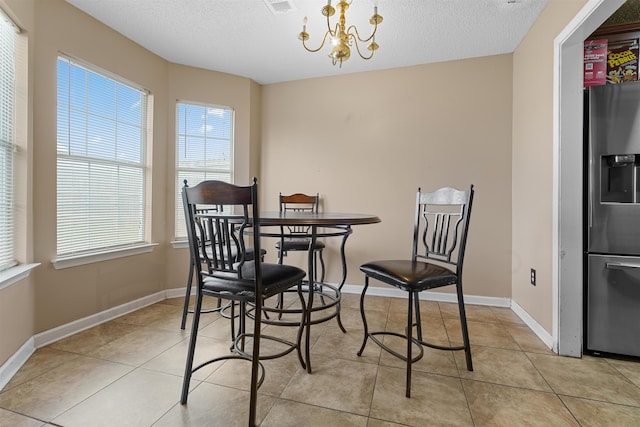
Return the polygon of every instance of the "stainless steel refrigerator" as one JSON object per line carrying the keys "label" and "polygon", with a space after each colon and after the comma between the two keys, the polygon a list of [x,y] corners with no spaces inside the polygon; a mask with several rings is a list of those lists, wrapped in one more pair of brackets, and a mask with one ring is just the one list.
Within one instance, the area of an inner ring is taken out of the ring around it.
{"label": "stainless steel refrigerator", "polygon": [[628,82],[620,84],[591,87],[586,91],[585,114],[586,147],[585,154],[586,165],[585,248],[586,297],[585,302],[585,351],[592,354],[612,354],[640,357],[640,82]]}

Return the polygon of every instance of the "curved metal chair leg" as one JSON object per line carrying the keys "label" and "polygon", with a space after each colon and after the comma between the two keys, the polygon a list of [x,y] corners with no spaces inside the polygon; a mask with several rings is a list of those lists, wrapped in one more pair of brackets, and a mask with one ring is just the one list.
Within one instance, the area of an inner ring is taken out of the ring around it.
{"label": "curved metal chair leg", "polygon": [[469,371],[473,371],[473,368],[468,330],[466,318],[466,314],[463,297],[462,288],[462,278],[459,278],[456,287],[458,300],[458,304],[461,326],[463,339],[464,349],[466,361],[467,369]]}
{"label": "curved metal chair leg", "polygon": [[[284,294],[280,293],[277,297],[276,308],[280,308],[280,309],[284,308]],[[285,252],[281,250],[277,252],[278,265],[279,264],[283,264],[283,257],[285,256]],[[284,239],[285,238],[281,237],[281,248],[283,247],[284,243]],[[281,320],[282,318],[282,313],[278,313],[278,319]]]}
{"label": "curved metal chair leg", "polygon": [[323,283],[324,283],[325,279],[325,263],[323,257],[323,251],[321,248],[318,252],[320,262],[321,266],[321,277],[320,282]]}
{"label": "curved metal chair leg", "polygon": [[[306,310],[303,307],[305,322],[304,320],[305,338],[305,356],[307,373],[311,374],[310,344],[311,314],[313,306],[314,295],[315,261],[314,251],[309,249],[308,254],[308,294]],[[312,241],[315,241],[315,236],[316,230],[314,226],[312,230]]]}
{"label": "curved metal chair leg", "polygon": [[360,310],[364,328],[364,335],[363,342],[360,349],[356,355],[361,356],[364,350],[369,336],[368,331],[368,326],[365,313],[364,306],[365,293],[369,285],[369,277],[365,275],[365,283],[360,299]]}
{"label": "curved metal chair leg", "polygon": [[[340,292],[346,281],[347,273],[347,266],[345,250],[346,241],[348,237],[352,231],[350,226],[348,226],[342,239],[340,249],[342,269],[342,276],[338,288]],[[343,325],[341,321],[340,310],[338,306],[338,314],[336,318],[339,326],[343,333],[346,333],[346,330]],[[363,294],[364,296],[364,289]],[[324,263],[323,266],[324,269]]]}
{"label": "curved metal chair leg", "polygon": [[[307,370],[307,364],[303,357],[302,352],[302,336],[304,331],[307,326],[306,324],[307,320],[306,306],[306,302],[305,302],[301,284],[298,284],[297,291],[301,306],[302,311],[301,316],[301,323],[298,329],[297,340],[297,352],[299,360],[303,369]],[[308,357],[307,353],[304,357]]]}
{"label": "curved metal chair leg", "polygon": [[318,250],[313,252],[313,266],[314,279],[313,277],[314,290],[318,289],[320,296],[320,300],[323,305],[326,304],[323,293],[324,287],[323,288],[324,280],[324,262],[322,261],[321,264],[323,268],[321,275],[321,279],[319,282],[317,279],[318,269],[318,264],[317,260],[319,256],[321,260],[322,260],[322,250]]}
{"label": "curved metal chair leg", "polygon": [[343,333],[345,333],[347,332],[345,328],[342,323],[340,313],[340,311],[338,311],[338,313],[336,317],[337,322],[340,329]]}

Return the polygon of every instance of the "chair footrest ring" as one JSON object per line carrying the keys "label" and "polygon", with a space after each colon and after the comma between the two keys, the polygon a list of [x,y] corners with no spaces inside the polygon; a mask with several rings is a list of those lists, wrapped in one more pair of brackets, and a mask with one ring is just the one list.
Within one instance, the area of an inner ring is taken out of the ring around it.
{"label": "chair footrest ring", "polygon": [[[252,363],[251,357],[246,354],[238,353],[218,357],[214,358],[202,363],[191,370],[191,374],[195,373],[195,372],[204,367],[216,362],[224,361],[229,360],[244,360]],[[257,382],[257,389],[261,386],[264,380],[265,376],[265,371],[264,366],[258,361],[258,365],[260,369],[260,376]]]}
{"label": "chair footrest ring", "polygon": [[424,341],[419,340],[416,338],[414,338],[413,341],[418,344],[424,346],[436,349],[443,350],[450,350],[452,351],[465,350],[465,349],[464,345],[456,346],[443,346],[426,342]]}
{"label": "chair footrest ring", "polygon": [[[444,346],[430,343],[419,339],[414,337],[412,337],[413,342],[417,344],[436,349],[443,350],[450,350],[452,351],[465,350],[465,349],[464,345],[456,346]],[[415,323],[412,325],[413,327],[417,326]],[[405,335],[407,330],[405,327]]]}
{"label": "chair footrest ring", "polygon": [[[295,349],[299,348],[298,344],[289,341],[281,338],[267,335],[260,335],[261,340],[265,339],[268,340],[278,342],[288,347],[284,350],[277,353],[265,355],[260,355],[259,360],[269,360],[278,358],[286,355],[290,353]],[[239,334],[235,339],[232,347],[233,351],[244,358],[248,358],[251,359],[251,355],[243,350],[240,345],[240,341],[244,339],[251,339],[255,335],[248,333],[243,334]]]}
{"label": "chair footrest ring", "polygon": [[[379,346],[384,350],[396,357],[406,362],[407,360],[407,356],[401,354],[392,349],[386,345],[380,340],[375,335],[385,335],[398,337],[407,340],[408,336],[393,332],[372,332],[368,333],[368,337],[375,343]],[[421,343],[411,340],[417,345],[420,353],[413,358],[411,360],[412,363],[419,361],[424,355],[424,351]]]}
{"label": "chair footrest ring", "polygon": [[[231,304],[233,304],[233,301],[229,301],[228,303],[223,306],[214,307],[214,308],[203,309],[199,312],[202,314],[207,314],[211,313],[220,312],[220,315],[230,320],[231,316],[227,311],[231,309]],[[191,309],[190,309],[185,312],[188,314],[192,314],[195,312]],[[238,316],[237,312],[234,316],[236,319]]]}

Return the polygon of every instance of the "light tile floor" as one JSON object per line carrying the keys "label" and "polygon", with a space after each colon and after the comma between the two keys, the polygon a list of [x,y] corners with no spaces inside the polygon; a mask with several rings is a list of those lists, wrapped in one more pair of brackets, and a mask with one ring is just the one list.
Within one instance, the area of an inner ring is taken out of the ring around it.
{"label": "light tile floor", "polygon": [[[335,320],[312,327],[312,375],[301,369],[294,353],[265,363],[267,377],[259,393],[258,412],[262,427],[341,426],[379,427],[428,426],[640,426],[640,363],[592,357],[567,358],[554,355],[509,309],[467,305],[468,319],[474,359],[474,372],[466,371],[463,353],[428,349],[414,368],[411,399],[404,397],[405,377],[403,363],[369,342],[362,357],[355,355],[362,342],[362,324],[356,295],[343,295],[342,319],[348,333],[341,333]],[[237,360],[211,365],[194,374],[187,406],[178,404],[189,333],[179,329],[182,299],[172,299],[158,303],[37,350],[0,394],[0,426],[169,426],[244,426],[247,422],[248,396],[248,364]],[[421,304],[425,338],[445,344],[460,341],[460,327],[455,304],[428,302]],[[203,315],[196,356],[197,361],[228,352],[229,321],[216,313]],[[404,300],[367,296],[369,328],[403,331],[405,305]],[[291,336],[292,328],[270,328],[269,332]],[[385,342],[402,350],[402,344],[389,338]]]}

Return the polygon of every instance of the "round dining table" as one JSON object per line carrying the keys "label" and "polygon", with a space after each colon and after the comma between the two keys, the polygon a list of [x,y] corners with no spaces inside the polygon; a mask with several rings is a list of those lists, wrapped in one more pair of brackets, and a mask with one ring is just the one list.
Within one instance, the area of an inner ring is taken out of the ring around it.
{"label": "round dining table", "polygon": [[[346,332],[340,320],[340,307],[341,289],[345,282],[347,274],[347,266],[345,252],[345,245],[348,237],[352,232],[352,226],[357,225],[375,224],[381,222],[378,216],[371,214],[355,213],[321,212],[316,213],[291,211],[268,211],[260,213],[259,219],[261,236],[283,239],[287,236],[280,230],[268,230],[271,226],[284,227],[309,226],[310,248],[314,248],[317,238],[334,237],[341,237],[340,253],[342,266],[342,276],[340,282],[336,286],[332,284],[315,282],[316,275],[313,249],[308,251],[308,284],[307,315],[305,323],[305,355],[307,372],[311,373],[310,352],[310,329],[312,325],[327,321],[335,317],[342,331]],[[320,304],[314,307],[314,294],[319,294]],[[311,314],[322,311],[325,315],[315,316],[312,321]],[[278,262],[282,262],[281,256]]]}

